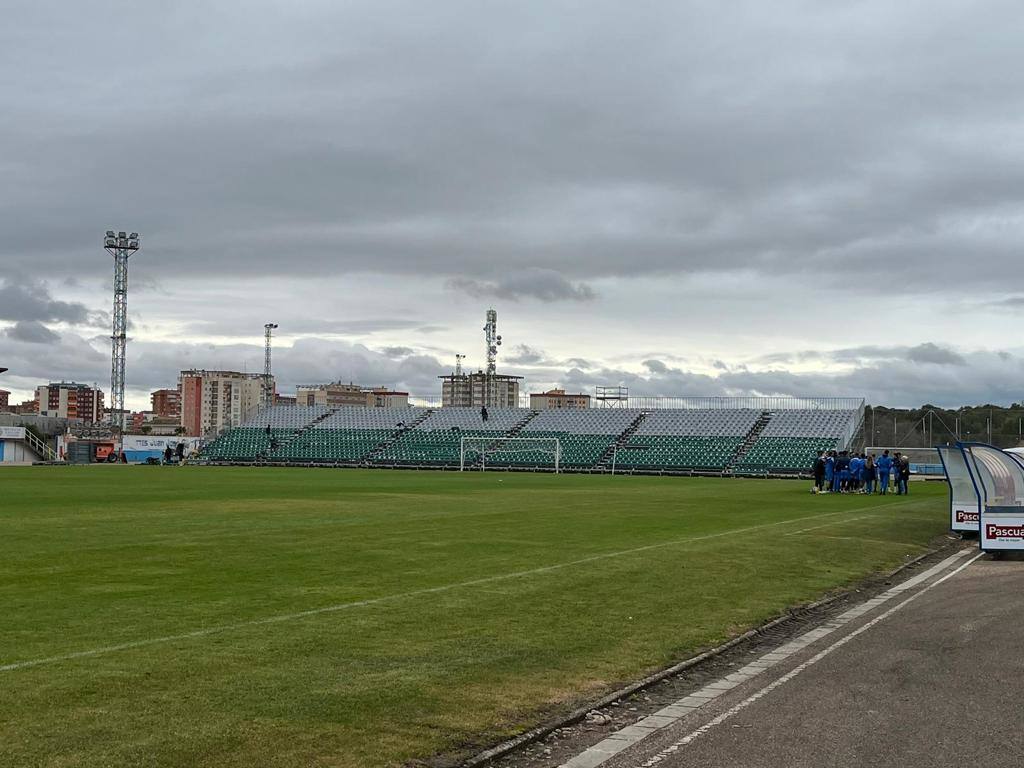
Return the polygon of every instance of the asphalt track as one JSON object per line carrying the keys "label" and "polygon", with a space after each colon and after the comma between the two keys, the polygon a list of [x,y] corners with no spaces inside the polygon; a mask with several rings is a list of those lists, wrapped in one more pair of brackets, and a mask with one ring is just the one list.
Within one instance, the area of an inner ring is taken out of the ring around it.
{"label": "asphalt track", "polygon": [[925,766],[1024,766],[1024,559],[994,561],[965,552],[962,557],[887,600],[866,604],[859,615],[829,631],[812,632],[807,640],[753,672],[753,677],[734,676],[712,700],[693,699],[667,711],[678,716],[644,721],[611,736],[605,745],[633,736],[627,747],[602,756],[599,744],[564,764],[573,768],[703,767],[710,768]]}

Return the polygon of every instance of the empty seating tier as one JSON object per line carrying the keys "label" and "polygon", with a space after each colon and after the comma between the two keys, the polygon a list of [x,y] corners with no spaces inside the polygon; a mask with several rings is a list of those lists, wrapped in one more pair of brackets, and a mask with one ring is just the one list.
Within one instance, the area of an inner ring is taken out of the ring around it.
{"label": "empty seating tier", "polygon": [[722,471],[743,443],[744,438],[754,426],[761,412],[753,409],[670,409],[650,412],[627,442],[616,450],[615,461],[617,467],[647,469]]}
{"label": "empty seating tier", "polygon": [[[556,438],[560,441],[561,455],[561,466],[568,468],[592,468],[607,450],[616,443],[619,437],[642,412],[635,409],[554,409],[541,412],[524,427],[519,436],[526,438]],[[543,451],[524,455],[514,454],[506,458],[500,457],[488,463],[499,464],[550,467],[554,465],[554,457]]]}
{"label": "empty seating tier", "polygon": [[428,413],[424,408],[386,408],[342,407],[315,423],[292,441],[283,445],[271,454],[271,458],[295,462],[328,463],[361,461],[377,447]]}
{"label": "empty seating tier", "polygon": [[479,409],[450,407],[436,410],[413,428],[404,432],[374,460],[378,463],[400,465],[431,466],[459,466],[462,437],[480,437],[497,439],[505,435],[527,417],[531,412],[527,409],[490,409],[485,422]]}
{"label": "empty seating tier", "polygon": [[264,410],[246,420],[240,427],[224,431],[211,443],[203,449],[203,455],[212,460],[249,461],[266,456],[273,444],[280,445],[331,412],[328,408],[319,406],[275,406]]}
{"label": "empty seating tier", "polygon": [[793,437],[761,437],[753,446],[736,468],[740,473],[765,473],[799,471],[806,471],[811,468],[819,451],[837,448],[837,438]]}
{"label": "empty seating tier", "polygon": [[761,412],[753,409],[710,409],[704,410],[670,409],[649,412],[637,430],[636,435],[683,436],[725,436],[744,437],[753,427]]}
{"label": "empty seating tier", "polygon": [[325,416],[330,413],[330,409],[323,406],[274,406],[260,412],[243,422],[241,427],[248,428],[265,428],[269,426],[273,429],[289,429],[293,430],[305,428],[316,420]]}
{"label": "empty seating tier", "polygon": [[633,435],[627,444],[616,451],[616,466],[621,467],[710,470],[723,470],[743,442],[743,437],[682,436],[671,435]]}
{"label": "empty seating tier", "polygon": [[841,437],[855,416],[854,412],[843,410],[824,410],[801,409],[774,412],[759,438],[736,466],[737,471],[743,473],[765,473],[809,470],[819,450],[837,449]]}
{"label": "empty seating tier", "polygon": [[242,427],[225,431],[211,443],[203,449],[203,455],[211,459],[218,460],[241,461],[254,460],[267,452],[270,448],[272,439],[279,443],[295,434],[293,429],[272,429],[269,436],[265,428],[247,427]]}
{"label": "empty seating tier", "polygon": [[[210,461],[362,464],[373,466],[458,467],[460,463],[460,448],[463,437],[482,438],[488,451],[487,466],[546,469],[554,466],[554,455],[523,443],[502,443],[502,438],[558,438],[561,449],[561,466],[570,470],[606,469],[614,461],[618,470],[646,472],[735,472],[741,474],[807,471],[818,451],[837,447],[840,441],[849,438],[857,410],[796,409],[772,411],[742,408],[662,409],[644,412],[636,409],[491,409],[485,422],[477,408],[394,408],[279,406],[258,413],[240,427],[226,431],[202,450]],[[480,441],[468,462],[480,460]]]}

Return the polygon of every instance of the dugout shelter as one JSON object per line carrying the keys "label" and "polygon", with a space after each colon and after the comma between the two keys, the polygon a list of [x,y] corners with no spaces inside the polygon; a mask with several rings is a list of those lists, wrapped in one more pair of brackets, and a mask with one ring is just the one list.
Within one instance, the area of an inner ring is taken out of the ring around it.
{"label": "dugout shelter", "polygon": [[950,505],[950,527],[952,531],[964,533],[978,531],[983,500],[981,488],[974,479],[967,462],[968,458],[958,443],[954,446],[936,446],[942,467],[948,481]]}
{"label": "dugout shelter", "polygon": [[994,552],[1024,550],[1024,461],[1020,458],[990,445],[979,443],[960,443],[960,447],[972,476],[982,493],[982,503],[979,522],[979,543],[981,550]]}

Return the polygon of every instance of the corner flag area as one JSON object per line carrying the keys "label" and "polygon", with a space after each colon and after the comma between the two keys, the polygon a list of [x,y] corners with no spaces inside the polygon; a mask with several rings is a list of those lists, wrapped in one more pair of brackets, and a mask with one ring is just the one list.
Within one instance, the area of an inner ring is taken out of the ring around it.
{"label": "corner flag area", "polygon": [[297,766],[390,766],[442,756],[452,761],[745,631],[787,610],[926,553],[949,529],[948,488],[944,483],[912,483],[910,496],[811,495],[810,482],[501,473],[198,467],[91,466],[6,469],[0,479],[0,765]]}

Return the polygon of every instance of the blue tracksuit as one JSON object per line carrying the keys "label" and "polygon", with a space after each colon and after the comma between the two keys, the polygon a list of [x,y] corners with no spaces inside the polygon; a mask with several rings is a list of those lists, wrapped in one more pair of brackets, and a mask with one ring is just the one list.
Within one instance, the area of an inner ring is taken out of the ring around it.
{"label": "blue tracksuit", "polygon": [[836,462],[835,473],[837,477],[837,481],[834,485],[834,490],[843,491],[850,478],[850,457],[840,455]]}
{"label": "blue tracksuit", "polygon": [[877,460],[877,468],[879,483],[879,492],[884,494],[888,491],[889,479],[893,463],[891,457],[884,455]]}

